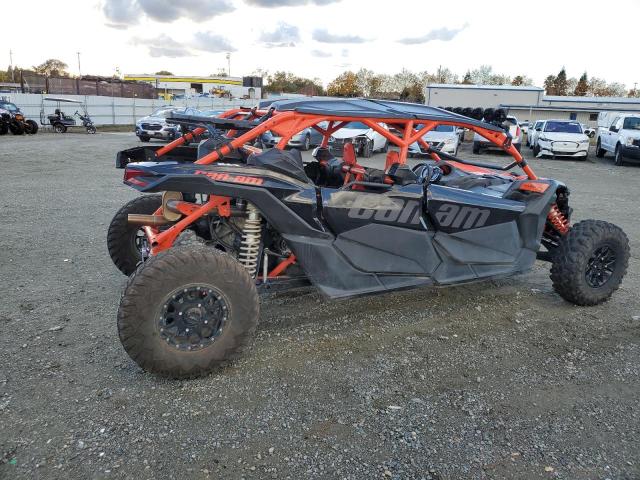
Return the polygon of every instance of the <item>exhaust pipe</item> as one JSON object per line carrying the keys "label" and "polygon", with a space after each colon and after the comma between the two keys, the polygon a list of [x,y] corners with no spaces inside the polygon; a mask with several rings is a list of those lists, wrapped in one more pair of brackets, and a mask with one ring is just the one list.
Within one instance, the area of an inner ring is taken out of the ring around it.
{"label": "exhaust pipe", "polygon": [[136,225],[149,226],[162,226],[174,223],[166,219],[161,215],[130,214],[128,216],[128,223]]}

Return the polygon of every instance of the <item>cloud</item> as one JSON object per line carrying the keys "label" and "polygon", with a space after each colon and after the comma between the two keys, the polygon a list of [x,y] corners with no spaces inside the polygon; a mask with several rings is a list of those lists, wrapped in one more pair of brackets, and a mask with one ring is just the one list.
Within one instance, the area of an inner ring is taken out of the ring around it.
{"label": "cloud", "polygon": [[103,12],[108,21],[107,25],[114,28],[126,28],[139,22],[140,18],[145,17],[158,22],[168,23],[182,18],[186,18],[196,22],[202,22],[212,18],[236,10],[230,0],[104,0],[102,7]]}
{"label": "cloud", "polygon": [[194,54],[191,50],[165,34],[162,34],[154,38],[149,38],[145,39],[137,37],[132,38],[131,43],[135,45],[141,45],[147,47],[149,55],[152,57],[163,57],[176,58],[193,56]]}
{"label": "cloud", "polygon": [[320,50],[313,50],[310,52],[312,56],[320,58],[327,58],[332,56],[333,55],[329,52],[324,51]]}
{"label": "cloud", "polygon": [[108,25],[114,28],[120,29],[125,28],[129,25],[133,25],[137,23],[139,18],[139,7],[137,4],[136,0],[106,0],[102,7],[103,13],[110,23]]}
{"label": "cloud", "polygon": [[359,36],[353,35],[342,35],[329,33],[327,29],[314,29],[312,36],[313,40],[323,43],[363,43],[367,41],[365,38]]}
{"label": "cloud", "polygon": [[172,58],[191,57],[196,55],[199,51],[204,52],[215,53],[235,51],[235,49],[225,37],[209,32],[198,32],[193,35],[192,39],[184,43],[177,42],[166,34],[162,34],[152,38],[145,38],[135,37],[130,40],[132,44],[146,47],[151,57],[165,57]]}
{"label": "cloud", "polygon": [[235,51],[236,50],[226,38],[220,35],[209,32],[198,32],[194,34],[191,44],[196,49],[212,53],[227,52]]}
{"label": "cloud", "polygon": [[271,48],[276,47],[295,47],[296,43],[300,40],[300,36],[298,27],[281,22],[280,22],[274,31],[268,32],[264,32],[260,35],[259,40],[265,43],[267,47]]}
{"label": "cloud", "polygon": [[416,37],[409,37],[398,40],[398,42],[407,45],[422,44],[437,40],[444,41],[449,41],[456,37],[461,32],[467,28],[470,24],[466,23],[460,28],[449,29],[445,27],[432,30],[422,36]]}
{"label": "cloud", "polygon": [[340,2],[342,0],[243,0],[249,5],[258,7],[269,8],[274,8],[292,6],[319,5],[318,6],[328,5],[328,4]]}

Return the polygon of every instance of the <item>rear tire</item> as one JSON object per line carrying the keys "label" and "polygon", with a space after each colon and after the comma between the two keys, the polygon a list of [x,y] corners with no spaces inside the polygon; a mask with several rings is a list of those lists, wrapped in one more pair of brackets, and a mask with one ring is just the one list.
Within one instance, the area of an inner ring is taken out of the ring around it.
{"label": "rear tire", "polygon": [[597,140],[596,151],[596,157],[601,158],[602,158],[605,156],[606,152],[605,150],[601,148],[601,143],[600,139]]}
{"label": "rear tire", "polygon": [[11,122],[8,127],[10,132],[14,135],[23,135],[25,132],[23,126],[16,122]]}
{"label": "rear tire", "polygon": [[472,150],[473,154],[480,154],[480,146],[479,142],[474,141],[473,143]]}
{"label": "rear tire", "polygon": [[120,271],[126,275],[132,274],[142,259],[139,247],[139,242],[144,240],[141,227],[137,225],[132,225],[128,223],[128,214],[152,214],[162,205],[162,199],[161,195],[145,195],[136,198],[127,203],[116,213],[111,222],[108,229],[107,242],[108,251],[113,262]]}
{"label": "rear tire", "polygon": [[86,127],[86,130],[88,134],[95,134],[96,132],[97,131],[95,126],[91,125]]}
{"label": "rear tire", "polygon": [[8,124],[4,123],[0,123],[0,135],[5,135],[8,133],[9,129]]}
{"label": "rear tire", "polygon": [[67,127],[61,123],[55,123],[53,126],[53,128],[54,132],[59,133],[64,133],[67,131]]}
{"label": "rear tire", "polygon": [[137,269],[125,288],[118,311],[118,331],[123,347],[132,359],[145,371],[174,378],[191,378],[205,375],[239,356],[251,340],[259,319],[259,299],[254,281],[243,266],[230,256],[212,249],[176,247],[151,258]]}
{"label": "rear tire", "polygon": [[610,298],[614,291],[618,289],[627,270],[629,257],[629,249],[628,238],[620,228],[608,222],[593,220],[585,220],[574,225],[562,239],[554,254],[550,277],[555,291],[564,299],[577,305],[587,306],[600,304]]}

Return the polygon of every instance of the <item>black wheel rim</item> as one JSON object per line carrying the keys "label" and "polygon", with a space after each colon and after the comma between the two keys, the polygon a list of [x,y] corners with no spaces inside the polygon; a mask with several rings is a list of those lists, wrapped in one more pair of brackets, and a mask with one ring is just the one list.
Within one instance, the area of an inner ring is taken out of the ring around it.
{"label": "black wheel rim", "polygon": [[587,268],[585,273],[585,277],[588,285],[593,288],[599,288],[606,284],[612,276],[615,270],[616,262],[616,256],[614,250],[609,245],[605,245],[598,248],[594,251],[587,264]]}
{"label": "black wheel rim", "polygon": [[167,344],[181,351],[197,351],[208,347],[221,335],[228,318],[229,310],[224,296],[211,285],[191,285],[179,289],[166,296],[159,314],[157,324],[160,336]]}

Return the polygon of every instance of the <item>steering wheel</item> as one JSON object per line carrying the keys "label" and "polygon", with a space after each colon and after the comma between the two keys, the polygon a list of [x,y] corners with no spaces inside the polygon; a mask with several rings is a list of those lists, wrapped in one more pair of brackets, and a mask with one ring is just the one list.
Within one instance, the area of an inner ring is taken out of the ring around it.
{"label": "steering wheel", "polygon": [[426,163],[422,163],[417,165],[413,169],[414,173],[416,173],[418,182],[426,186],[431,183],[437,183],[443,177],[443,172],[441,168],[437,166]]}

